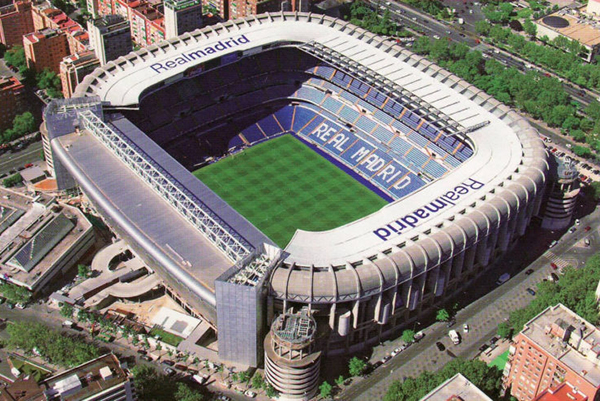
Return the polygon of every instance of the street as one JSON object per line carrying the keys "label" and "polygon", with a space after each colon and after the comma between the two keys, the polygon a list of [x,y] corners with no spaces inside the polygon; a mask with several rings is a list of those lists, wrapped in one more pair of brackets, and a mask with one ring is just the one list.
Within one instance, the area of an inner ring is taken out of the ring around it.
{"label": "street", "polygon": [[6,174],[11,171],[15,171],[19,168],[24,166],[29,163],[33,163],[42,159],[42,154],[43,148],[41,140],[35,142],[30,144],[20,151],[14,152],[15,153],[8,151],[1,155],[0,156],[0,175]]}

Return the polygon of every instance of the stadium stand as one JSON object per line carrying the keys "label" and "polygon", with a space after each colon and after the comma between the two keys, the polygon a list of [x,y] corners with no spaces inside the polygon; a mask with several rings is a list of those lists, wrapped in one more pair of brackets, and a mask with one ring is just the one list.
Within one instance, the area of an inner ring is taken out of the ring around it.
{"label": "stadium stand", "polygon": [[[141,128],[154,140],[189,168],[218,159],[222,156],[287,132],[292,132],[313,144],[333,158],[368,180],[385,193],[395,198],[403,197],[456,167],[472,154],[472,150],[456,138],[447,137],[436,128],[392,98],[344,72],[305,55],[300,62],[294,52],[285,50],[274,53],[274,60],[266,60],[270,52],[243,58],[236,63],[220,67],[219,80],[210,82],[202,75],[162,88],[160,97],[154,97],[150,91],[140,103],[140,112],[126,112],[128,118]],[[318,139],[325,123],[327,127],[327,142]],[[339,141],[342,135],[346,145],[351,147],[339,153]],[[361,149],[366,153],[359,159],[353,154]]]}

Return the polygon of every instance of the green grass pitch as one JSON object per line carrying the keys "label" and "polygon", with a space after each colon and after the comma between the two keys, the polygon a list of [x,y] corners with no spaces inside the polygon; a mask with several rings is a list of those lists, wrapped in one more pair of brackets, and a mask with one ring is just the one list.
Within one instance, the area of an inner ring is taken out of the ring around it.
{"label": "green grass pitch", "polygon": [[383,207],[387,202],[291,135],[285,135],[252,147],[242,152],[200,169],[192,173],[246,218],[280,247],[286,246],[297,229],[312,231],[328,230],[358,219]]}

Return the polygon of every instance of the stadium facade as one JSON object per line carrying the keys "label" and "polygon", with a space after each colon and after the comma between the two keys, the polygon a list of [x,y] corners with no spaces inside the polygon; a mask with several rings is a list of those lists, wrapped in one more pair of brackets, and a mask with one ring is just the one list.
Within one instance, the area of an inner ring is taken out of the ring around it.
{"label": "stadium facade", "polygon": [[[61,190],[81,189],[113,229],[164,279],[167,287],[180,298],[187,310],[212,322],[217,330],[222,360],[255,366],[262,363],[264,334],[278,315],[307,307],[321,332],[318,349],[325,354],[353,351],[374,343],[410,324],[451,295],[468,288],[470,282],[516,242],[540,210],[548,169],[547,154],[537,132],[519,115],[466,82],[392,42],[346,22],[321,15],[298,13],[263,14],[212,26],[131,53],[97,69],[80,84],[73,99],[52,102],[45,112],[46,157],[52,164]],[[299,138],[392,200],[377,212],[323,233],[298,230],[283,250],[190,173],[194,167],[285,132],[294,132]],[[235,344],[244,344],[244,353]]]}

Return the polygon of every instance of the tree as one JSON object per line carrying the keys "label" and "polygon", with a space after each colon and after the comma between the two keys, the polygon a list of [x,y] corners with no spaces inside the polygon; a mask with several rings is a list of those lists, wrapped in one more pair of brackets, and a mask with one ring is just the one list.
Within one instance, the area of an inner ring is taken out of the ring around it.
{"label": "tree", "polygon": [[340,375],[336,380],[335,378],[335,382],[338,387],[340,387],[344,384],[345,380],[346,379],[342,376],[344,375]]}
{"label": "tree", "polygon": [[488,36],[489,33],[491,28],[491,24],[488,22],[484,20],[480,20],[476,22],[475,23],[475,29],[477,33],[484,36]]}
{"label": "tree", "polygon": [[586,133],[579,129],[577,129],[570,131],[570,135],[573,139],[574,140],[578,142],[585,142],[586,138]]}
{"label": "tree", "polygon": [[[146,365],[136,365],[131,369],[134,379],[137,394],[140,400],[145,401],[164,401],[174,400],[179,401],[176,395],[179,391],[179,395],[184,396],[189,393],[183,388],[180,389],[178,385],[169,378],[159,374],[153,367]],[[196,401],[199,399],[190,399],[190,401]],[[181,401],[187,400],[183,397]]]}
{"label": "tree", "polygon": [[578,145],[577,145],[573,147],[572,150],[577,156],[586,158],[591,157],[592,154],[590,149],[586,147]]}
{"label": "tree", "polygon": [[24,49],[21,45],[15,45],[9,50],[4,54],[4,59],[7,65],[17,68],[19,71],[23,70],[27,68],[27,66]]}
{"label": "tree", "polygon": [[3,186],[7,187],[8,188],[21,184],[23,181],[23,179],[19,172],[3,180]]}
{"label": "tree", "polygon": [[265,386],[265,392],[266,396],[270,398],[274,398],[276,396],[277,392],[273,386],[269,383],[266,383]]}
{"label": "tree", "polygon": [[449,321],[450,317],[450,316],[447,310],[445,309],[439,309],[436,315],[436,320],[440,322],[445,322]]}
{"label": "tree", "polygon": [[257,389],[261,389],[265,386],[265,382],[263,376],[260,374],[258,373],[254,375],[254,376],[251,383],[253,388]]}
{"label": "tree", "polygon": [[415,334],[414,330],[409,330],[411,329],[407,330],[404,330],[401,337],[402,341],[403,341],[406,343],[412,343],[414,340]]}
{"label": "tree", "polygon": [[330,397],[331,397],[333,387],[326,381],[324,381],[319,387],[321,397],[326,399]]}
{"label": "tree", "polygon": [[588,186],[592,199],[597,203],[600,199],[600,182],[596,181],[594,181]]}
{"label": "tree", "polygon": [[3,282],[0,286],[0,292],[10,303],[17,304],[24,304],[28,302],[31,298],[31,293],[27,289],[8,282]]}
{"label": "tree", "polygon": [[87,278],[90,276],[91,272],[91,270],[89,266],[81,264],[79,264],[78,267],[78,276],[82,278]]}
{"label": "tree", "polygon": [[174,397],[176,401],[202,401],[205,397],[200,393],[192,389],[184,383],[177,383],[177,388]]}
{"label": "tree", "polygon": [[71,305],[67,304],[63,304],[60,310],[61,317],[62,316],[66,318],[69,319],[73,317],[74,309]]}
{"label": "tree", "polygon": [[498,325],[497,333],[501,338],[510,339],[512,336],[512,331],[509,324],[505,322],[503,322]]}
{"label": "tree", "polygon": [[364,372],[367,366],[365,361],[356,357],[354,357],[350,359],[349,364],[349,374],[354,377],[361,376]]}
{"label": "tree", "polygon": [[530,19],[526,19],[523,24],[523,28],[526,34],[527,34],[532,37],[535,37],[537,33],[537,27]]}

